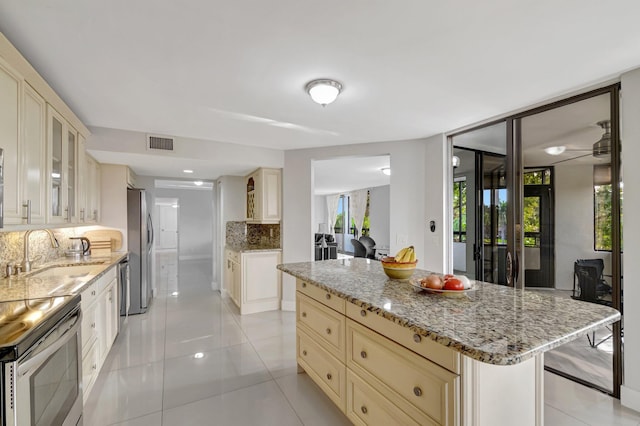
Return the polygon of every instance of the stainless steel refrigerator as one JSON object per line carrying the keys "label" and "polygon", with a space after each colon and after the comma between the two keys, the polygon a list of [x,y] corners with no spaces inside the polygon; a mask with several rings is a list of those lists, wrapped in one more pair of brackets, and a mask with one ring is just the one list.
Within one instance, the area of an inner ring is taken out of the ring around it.
{"label": "stainless steel refrigerator", "polygon": [[151,253],[153,241],[153,228],[151,216],[147,208],[147,195],[144,189],[128,189],[127,199],[128,221],[128,237],[130,288],[130,304],[129,315],[145,313],[148,308],[152,295]]}

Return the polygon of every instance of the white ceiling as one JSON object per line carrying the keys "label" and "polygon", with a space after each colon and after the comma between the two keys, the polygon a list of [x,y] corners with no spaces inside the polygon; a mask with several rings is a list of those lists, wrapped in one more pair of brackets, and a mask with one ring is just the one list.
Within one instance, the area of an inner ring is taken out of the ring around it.
{"label": "white ceiling", "polygon": [[[522,2],[507,0],[440,2],[420,0],[389,1],[367,0],[309,2],[289,0],[231,2],[216,0],[120,0],[102,1],[68,0],[49,1],[1,0],[0,5],[0,28],[87,125],[282,149],[288,149],[419,138],[447,131],[525,106],[619,75],[623,71],[640,66],[640,1],[624,0],[608,3],[592,0],[545,0]],[[316,78],[337,78],[345,87],[337,102],[324,108],[312,103],[304,91],[305,83]]]}

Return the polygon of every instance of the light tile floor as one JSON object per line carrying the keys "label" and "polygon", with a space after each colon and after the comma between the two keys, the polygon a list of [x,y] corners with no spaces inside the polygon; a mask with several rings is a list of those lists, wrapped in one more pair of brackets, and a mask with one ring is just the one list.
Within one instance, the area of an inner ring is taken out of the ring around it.
{"label": "light tile floor", "polygon": [[[85,406],[84,424],[88,426],[117,425],[139,426],[160,425],[262,425],[346,425],[351,424],[306,375],[296,373],[295,348],[295,313],[278,311],[240,316],[232,303],[224,300],[210,288],[209,266],[192,263],[179,266],[179,280],[164,280],[159,286],[159,294],[146,314],[130,317],[109,355]],[[640,414],[620,406],[619,401],[549,373],[545,373],[545,422],[546,426],[565,425],[640,425]],[[169,295],[177,290],[178,296]]]}

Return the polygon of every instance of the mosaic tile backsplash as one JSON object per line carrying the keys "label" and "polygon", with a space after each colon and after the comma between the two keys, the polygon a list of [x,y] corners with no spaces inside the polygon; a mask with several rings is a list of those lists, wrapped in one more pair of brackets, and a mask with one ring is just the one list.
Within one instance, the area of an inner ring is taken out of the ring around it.
{"label": "mosaic tile backsplash", "polygon": [[[70,237],[81,236],[84,230],[73,228],[66,228],[62,229],[51,229],[59,242],[60,248],[52,248],[49,236],[45,231],[39,230],[33,230],[29,238],[29,255],[30,259],[34,265],[49,262],[61,257],[65,257],[65,251],[69,249],[71,245]],[[8,263],[14,264],[22,262],[23,258],[25,231],[16,231],[14,232],[0,232],[0,267],[4,267]]]}
{"label": "mosaic tile backsplash", "polygon": [[280,224],[249,224],[243,221],[229,221],[226,225],[226,244],[232,246],[240,246],[253,245],[268,246],[274,248],[280,248]]}

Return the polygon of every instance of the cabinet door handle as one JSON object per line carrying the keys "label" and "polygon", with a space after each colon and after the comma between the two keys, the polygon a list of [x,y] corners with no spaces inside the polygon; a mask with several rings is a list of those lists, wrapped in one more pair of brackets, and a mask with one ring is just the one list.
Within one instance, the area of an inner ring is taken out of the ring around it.
{"label": "cabinet door handle", "polygon": [[26,210],[26,215],[21,218],[24,220],[26,220],[26,224],[31,224],[31,200],[26,200],[26,202],[22,204],[23,208],[27,209]]}
{"label": "cabinet door handle", "polygon": [[96,325],[94,321],[92,324],[91,322],[91,328],[95,329],[96,327]]}
{"label": "cabinet door handle", "polygon": [[363,414],[367,414],[368,410],[366,406],[362,406],[361,409],[361,410]]}
{"label": "cabinet door handle", "polygon": [[361,316],[364,317],[368,314],[366,312],[365,310],[361,310],[360,313]]}
{"label": "cabinet door handle", "polygon": [[360,354],[363,359],[367,357],[367,353],[363,350]]}
{"label": "cabinet door handle", "polygon": [[330,300],[331,299],[331,295],[327,293],[325,297],[326,297],[327,300]]}
{"label": "cabinet door handle", "polygon": [[326,376],[329,381],[330,379],[331,381],[332,377],[331,373],[327,373],[327,374]]}
{"label": "cabinet door handle", "polygon": [[305,356],[307,355],[307,351],[305,350],[304,349],[302,353],[304,357]]}
{"label": "cabinet door handle", "polygon": [[92,296],[95,296],[96,295],[96,291],[94,290],[92,290],[91,293]]}
{"label": "cabinet door handle", "polygon": [[413,335],[413,339],[415,343],[420,343],[422,338],[421,337],[421,336],[416,333],[416,334]]}
{"label": "cabinet door handle", "polygon": [[422,392],[421,388],[416,386],[416,387],[413,388],[413,392],[415,396],[419,397],[422,396]]}
{"label": "cabinet door handle", "polygon": [[304,281],[302,284],[303,289],[304,288],[308,287],[307,286],[307,285]]}
{"label": "cabinet door handle", "polygon": [[83,222],[85,221],[85,208],[81,208],[79,212],[80,217],[80,221]]}
{"label": "cabinet door handle", "polygon": [[331,330],[332,329],[328,328],[327,327],[326,332],[329,336],[331,334]]}
{"label": "cabinet door handle", "polygon": [[305,317],[306,319],[307,315],[306,312],[302,312],[301,316],[302,314],[302,317]]}

